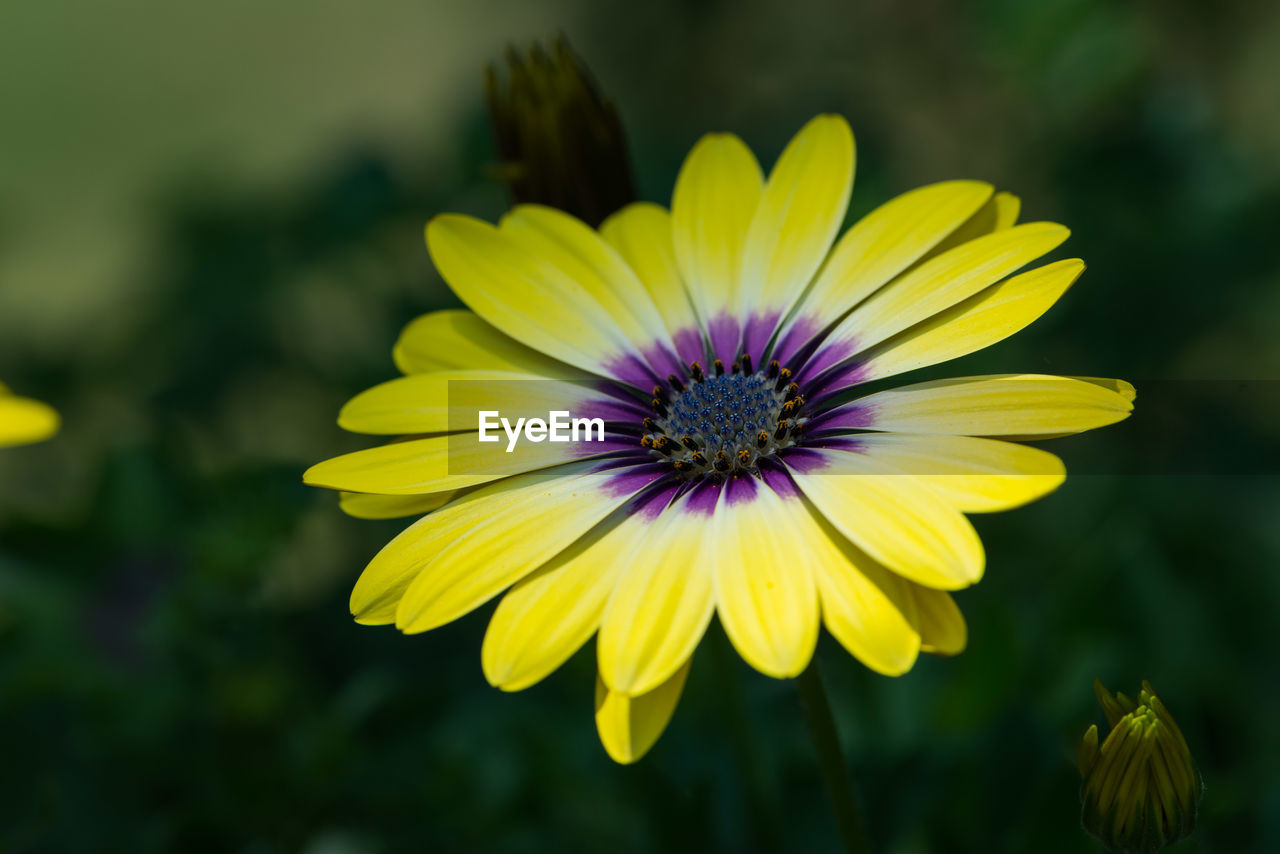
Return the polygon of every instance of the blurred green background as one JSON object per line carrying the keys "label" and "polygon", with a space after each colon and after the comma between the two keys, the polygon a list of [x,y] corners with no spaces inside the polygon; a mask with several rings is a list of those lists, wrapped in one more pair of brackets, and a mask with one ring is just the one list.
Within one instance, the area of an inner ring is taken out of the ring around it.
{"label": "blurred green background", "polygon": [[[622,111],[642,197],[666,203],[682,155],[707,130],[739,132],[768,165],[804,120],[824,109],[848,116],[859,141],[853,216],[912,186],[953,177],[985,178],[1024,197],[1024,218],[1064,221],[1090,270],[1047,317],[1016,338],[946,368],[952,374],[1021,370],[1126,377],[1139,385],[1138,414],[1128,423],[1055,448],[1091,472],[1121,471],[1141,457],[1149,474],[1084,474],[1026,510],[975,519],[990,554],[986,580],[958,597],[971,625],[971,648],[957,660],[926,660],[900,680],[872,675],[825,638],[819,654],[881,852],[1094,852],[1079,826],[1074,745],[1097,716],[1089,679],[1130,692],[1149,677],[1183,726],[1208,783],[1199,833],[1180,852],[1280,852],[1280,675],[1274,630],[1280,606],[1280,502],[1275,382],[1280,374],[1280,4],[1256,2],[786,2],[223,2],[17,2],[0,5],[0,379],[61,409],[65,431],[47,444],[0,452],[0,851],[454,852],[832,851],[837,841],[792,685],[750,672],[715,630],[699,651],[684,699],[666,736],[639,766],[613,766],[593,732],[591,648],[541,685],[510,697],[487,687],[478,652],[489,608],[421,637],[354,625],[345,598],[364,561],[403,525],[347,519],[332,496],[300,485],[307,464],[368,443],[338,431],[333,418],[346,397],[394,374],[389,351],[400,326],[418,313],[453,304],[421,245],[424,220],[448,209],[494,218],[505,208],[482,98],[481,69],[507,45],[565,33]],[[1177,393],[1144,422],[1143,381],[1198,380],[1196,395]],[[1214,394],[1221,381],[1260,380],[1249,394]],[[1177,438],[1152,461],[1152,441]]]}

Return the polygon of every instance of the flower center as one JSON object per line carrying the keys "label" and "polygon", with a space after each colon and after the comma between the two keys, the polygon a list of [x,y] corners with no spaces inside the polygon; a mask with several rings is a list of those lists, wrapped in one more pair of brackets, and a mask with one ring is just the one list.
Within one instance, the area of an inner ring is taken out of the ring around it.
{"label": "flower center", "polygon": [[806,419],[798,415],[804,401],[789,372],[775,360],[764,370],[752,373],[750,357],[744,354],[726,374],[723,363],[716,359],[709,377],[696,361],[689,366],[685,380],[671,374],[667,386],[654,387],[652,405],[655,416],[645,419],[641,444],[659,458],[668,460],[676,471],[691,478],[707,475],[717,479],[729,474],[755,471],[759,460],[795,443]]}

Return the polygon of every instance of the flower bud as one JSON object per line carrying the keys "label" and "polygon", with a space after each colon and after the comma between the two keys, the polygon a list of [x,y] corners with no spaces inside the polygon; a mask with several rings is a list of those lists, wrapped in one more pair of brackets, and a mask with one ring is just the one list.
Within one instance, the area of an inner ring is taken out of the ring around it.
{"label": "flower bud", "polygon": [[572,214],[596,227],[610,214],[636,199],[624,131],[614,105],[602,96],[593,83],[588,72],[561,37],[549,52],[536,44],[525,54],[511,47],[507,54],[505,83],[495,66],[487,68],[486,93],[498,150],[503,161],[498,174],[507,183],[516,202],[548,205]]}
{"label": "flower bud", "polygon": [[1136,702],[1122,693],[1112,694],[1095,678],[1093,687],[1111,729],[1100,746],[1098,726],[1091,726],[1083,738],[1079,754],[1083,827],[1109,850],[1123,854],[1151,854],[1177,842],[1193,832],[1203,785],[1181,730],[1146,680]]}

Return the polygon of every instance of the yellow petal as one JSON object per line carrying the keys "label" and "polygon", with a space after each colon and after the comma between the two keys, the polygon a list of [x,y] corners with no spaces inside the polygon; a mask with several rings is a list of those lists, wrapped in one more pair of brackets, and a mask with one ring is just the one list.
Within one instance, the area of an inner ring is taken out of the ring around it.
{"label": "yellow petal", "polygon": [[695,145],[686,158],[676,182],[672,204],[673,245],[676,259],[698,312],[705,322],[737,307],[738,279],[747,232],[762,193],[763,177],[754,155],[740,139],[730,134],[707,134]]}
{"label": "yellow petal", "polygon": [[1119,394],[1132,404],[1136,399],[1136,389],[1132,384],[1124,380],[1119,379],[1088,377],[1073,377],[1071,378],[1095,384],[1101,386]]}
{"label": "yellow petal", "polygon": [[374,386],[351,399],[340,412],[338,422],[343,429],[353,432],[380,435],[398,435],[464,431],[478,429],[478,412],[485,410],[496,411],[513,423],[519,418],[540,417],[545,420],[552,410],[570,411],[575,417],[593,404],[602,406],[612,401],[586,384],[548,379],[518,372],[487,370],[447,370],[405,376]]}
{"label": "yellow petal", "polygon": [[993,194],[972,216],[923,256],[922,262],[930,259],[964,243],[1014,225],[1021,206],[1021,199],[1004,191]]}
{"label": "yellow petal", "polygon": [[1013,227],[1021,210],[1021,199],[1016,195],[1002,191],[993,196],[996,207],[995,223],[993,230],[998,230]]}
{"label": "yellow petal", "polygon": [[802,536],[796,548],[808,550],[820,596],[823,621],[832,635],[853,655],[874,671],[887,675],[899,675],[911,669],[920,649],[920,635],[916,628],[915,602],[910,591],[910,583],[873,560],[844,537],[814,508],[806,503],[788,502],[793,512],[794,530]]}
{"label": "yellow petal", "polygon": [[60,427],[60,418],[56,410],[42,402],[9,394],[0,387],[0,447],[20,445],[44,440],[55,434]]}
{"label": "yellow petal", "polygon": [[793,474],[804,494],[837,530],[874,559],[907,579],[939,589],[959,589],[979,581],[985,564],[981,542],[967,519],[929,486],[909,474],[903,474],[863,454],[837,450],[813,450],[806,453],[807,465]]}
{"label": "yellow petal", "polygon": [[343,492],[339,497],[340,509],[351,516],[364,519],[390,519],[423,514],[441,507],[456,496],[457,492],[444,492],[421,495],[389,496],[385,495]]}
{"label": "yellow petal", "polygon": [[[744,312],[758,310],[775,321],[792,306],[821,265],[843,221],[853,183],[854,167],[854,138],[846,120],[838,115],[820,115],[809,121],[789,143],[770,174],[747,234],[742,263],[740,306]],[[762,346],[774,328],[762,331]]]}
{"label": "yellow petal", "polygon": [[974,181],[948,181],[919,188],[894,198],[860,220],[841,237],[811,288],[804,295],[795,313],[798,318],[807,318],[814,331],[824,327],[909,267],[970,217],[992,196],[992,186]]}
{"label": "yellow petal", "polygon": [[1128,417],[1133,407],[1125,395],[1094,382],[1046,375],[1011,374],[949,379],[916,384],[873,394],[849,404],[864,416],[859,421],[870,429],[906,432],[986,436],[1046,436],[1071,434],[1115,423]]}
{"label": "yellow petal", "polygon": [[[347,491],[396,495],[415,495],[465,488],[509,476],[583,459],[585,443],[518,442],[508,454],[506,436],[499,429],[494,442],[481,443],[477,432],[447,434],[391,443],[383,446],[349,453],[314,465],[303,474],[304,482],[310,485]],[[599,454],[617,450],[608,442],[602,442]]]}
{"label": "yellow petal", "polygon": [[[612,481],[609,475],[585,475],[581,477],[551,475],[519,505],[506,507],[499,514],[480,520],[466,530],[438,543],[438,552],[407,587],[396,610],[396,626],[407,633],[424,632],[460,617],[549,561],[630,498],[634,491],[606,487]],[[445,507],[427,519],[445,512]]]}
{"label": "yellow petal", "polygon": [[706,359],[698,333],[699,323],[676,260],[672,229],[672,217],[663,207],[651,203],[637,202],[627,206],[611,216],[601,225],[601,234],[619,253],[645,286],[675,343],[679,355],[686,361]]}
{"label": "yellow petal", "polygon": [[1069,231],[1063,226],[1051,223],[1029,223],[989,234],[961,245],[911,270],[870,297],[841,322],[821,347],[819,353],[845,353],[850,350],[866,349],[948,308],[997,282],[1016,270],[1057,247],[1068,237]]}
{"label": "yellow petal", "polygon": [[592,373],[603,374],[608,364],[634,349],[606,307],[600,304],[585,288],[553,264],[530,253],[509,235],[486,223],[468,216],[448,214],[433,218],[425,231],[431,257],[443,278],[470,309],[499,330],[527,346]]}
{"label": "yellow petal", "polygon": [[819,599],[810,559],[782,499],[769,487],[750,477],[728,481],[712,518],[714,545],[709,551],[714,574],[717,611],[728,636],[743,659],[759,671],[775,678],[795,677],[808,665],[816,643],[819,623]]}
{"label": "yellow petal", "polygon": [[475,527],[514,514],[518,521],[520,508],[564,492],[594,495],[600,486],[599,477],[590,464],[580,463],[550,472],[532,473],[498,481],[459,496],[446,505],[418,520],[390,542],[377,554],[362,573],[351,594],[350,608],[357,621],[368,624],[394,623],[397,607],[409,583],[450,544]]}
{"label": "yellow petal", "polygon": [[449,309],[423,315],[408,323],[401,333],[393,351],[395,363],[402,373],[411,374],[450,370],[488,370],[507,371],[556,378],[586,378],[586,374],[518,342],[501,332],[469,310]]}
{"label": "yellow petal", "polygon": [[600,739],[608,754],[616,763],[629,764],[641,759],[652,747],[665,729],[673,714],[688,675],[690,666],[687,661],[672,677],[649,693],[633,697],[610,690],[598,676],[595,694],[595,718]]}
{"label": "yellow petal", "polygon": [[1038,318],[1053,305],[1084,270],[1084,263],[1077,258],[1049,264],[994,285],[880,344],[861,356],[858,378],[861,382],[879,379],[963,356],[989,346],[1014,334]]}
{"label": "yellow petal", "polygon": [[708,539],[706,528],[709,519],[689,514],[687,498],[680,500],[647,525],[650,534],[645,542],[636,544],[633,558],[626,560],[602,619],[598,643],[598,659],[601,676],[611,689],[630,695],[646,693],[668,679],[692,655],[714,612],[715,602],[711,568],[703,549]]}
{"label": "yellow petal", "polygon": [[553,264],[585,290],[595,302],[604,308],[639,352],[658,342],[670,343],[665,326],[651,296],[625,261],[596,231],[569,214],[542,205],[518,205],[502,218],[499,228],[532,255]]}
{"label": "yellow petal", "polygon": [[648,526],[633,515],[621,520],[605,520],[538,570],[515,585],[501,600],[490,622],[482,648],[482,666],[489,683],[505,691],[521,690],[536,683],[557,668],[584,644],[598,628],[606,602],[625,563],[644,545]]}
{"label": "yellow petal", "polygon": [[921,639],[921,650],[926,653],[951,656],[963,652],[967,643],[967,627],[964,617],[950,593],[911,583],[911,589],[915,599],[917,623]]}
{"label": "yellow petal", "polygon": [[927,483],[955,508],[966,513],[1003,511],[1031,502],[1056,489],[1065,479],[1065,468],[1058,457],[1040,449],[1010,442],[966,436],[922,435],[899,433],[865,433],[854,438],[860,452]]}

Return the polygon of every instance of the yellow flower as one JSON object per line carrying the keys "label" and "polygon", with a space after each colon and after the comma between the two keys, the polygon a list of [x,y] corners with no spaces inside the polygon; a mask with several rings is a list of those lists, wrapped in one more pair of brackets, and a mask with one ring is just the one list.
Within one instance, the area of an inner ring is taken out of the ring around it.
{"label": "yellow flower", "polygon": [[[419,633],[457,619],[503,591],[482,648],[487,680],[503,690],[519,690],[542,679],[597,635],[597,726],[608,753],[619,762],[634,761],[656,741],[676,705],[692,654],[714,614],[745,661],[770,677],[794,677],[809,664],[821,624],[869,668],[887,675],[907,672],[920,652],[956,654],[966,645],[966,626],[949,592],[977,583],[984,570],[983,546],[964,514],[1015,508],[1056,488],[1066,475],[1055,455],[1007,440],[1071,434],[1123,420],[1132,411],[1133,387],[1121,381],[1013,374],[932,381],[858,396],[860,385],[971,353],[1013,334],[1047,310],[1084,269],[1081,260],[1064,260],[1012,275],[1065,241],[1069,231],[1053,223],[1014,224],[1020,203],[980,181],[952,181],[926,186],[887,202],[837,238],[851,192],[855,143],[845,119],[827,114],[810,121],[786,148],[766,180],[752,152],[736,136],[712,133],[697,143],[680,171],[670,211],[649,202],[627,205],[595,230],[550,207],[516,206],[496,226],[462,215],[439,215],[426,226],[427,246],[439,272],[470,310],[435,312],[408,325],[394,351],[405,375],[355,397],[338,420],[348,430],[408,438],[317,464],[304,475],[310,484],[346,491],[343,507],[356,516],[425,514],[375,556],[355,586],[350,604],[357,621]],[[527,446],[502,471],[478,472],[451,458],[447,395],[450,381],[564,379],[571,408],[607,418],[608,442]]]}
{"label": "yellow flower", "polygon": [[47,404],[34,400],[15,396],[6,386],[0,383],[0,447],[18,445],[41,441],[54,435],[59,428],[60,420],[57,412]]}
{"label": "yellow flower", "polygon": [[1177,842],[1193,832],[1203,785],[1182,732],[1149,683],[1144,681],[1136,703],[1122,693],[1112,696],[1096,678],[1093,687],[1111,728],[1100,748],[1097,725],[1090,727],[1083,738],[1079,756],[1081,779],[1082,823],[1107,849],[1125,854],[1151,854]]}

